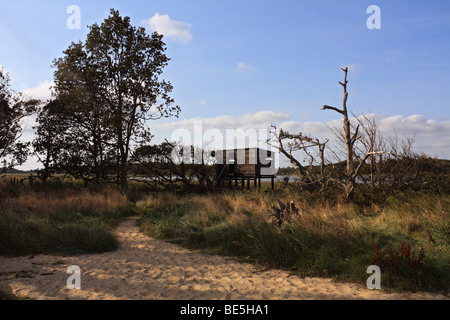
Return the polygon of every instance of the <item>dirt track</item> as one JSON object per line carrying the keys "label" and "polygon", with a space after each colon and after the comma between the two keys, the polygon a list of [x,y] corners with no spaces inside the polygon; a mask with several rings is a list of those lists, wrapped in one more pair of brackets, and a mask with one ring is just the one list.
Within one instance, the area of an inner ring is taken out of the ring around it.
{"label": "dirt track", "polygon": [[[21,297],[26,297],[40,300],[57,299],[94,299],[98,300],[133,299],[169,299],[173,300],[186,299],[219,300],[259,299],[264,300],[299,299],[447,299],[446,297],[427,294],[389,294],[379,290],[369,290],[363,285],[334,282],[330,279],[314,278],[300,278],[279,270],[273,270],[258,272],[253,265],[238,262],[230,258],[200,254],[168,243],[150,238],[140,233],[136,223],[136,217],[125,221],[117,228],[116,232],[121,244],[118,250],[106,253],[71,257],[60,257],[40,255],[32,257],[8,258],[0,257],[0,288]],[[69,265],[78,265],[81,270],[81,290],[71,290],[67,288],[66,283],[69,276],[66,272]]]}

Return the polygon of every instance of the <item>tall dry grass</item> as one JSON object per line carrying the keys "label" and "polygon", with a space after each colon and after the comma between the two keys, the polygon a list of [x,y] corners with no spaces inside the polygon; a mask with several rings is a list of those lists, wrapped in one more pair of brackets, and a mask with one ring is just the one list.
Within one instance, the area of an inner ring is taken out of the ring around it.
{"label": "tall dry grass", "polygon": [[[271,205],[276,205],[276,196],[270,193],[244,192],[244,193],[212,195],[194,195],[183,197],[161,195],[147,197],[147,209],[143,216],[141,224],[143,232],[151,236],[163,239],[208,252],[237,256],[262,265],[271,267],[284,268],[305,276],[318,276],[337,277],[343,280],[360,281],[364,283],[367,279],[366,270],[374,256],[373,242],[381,251],[389,247],[398,248],[404,243],[409,243],[414,251],[424,247],[425,257],[416,269],[400,268],[395,274],[389,273],[387,266],[383,266],[384,286],[404,290],[431,290],[446,291],[450,284],[448,269],[450,262],[449,226],[449,196],[417,196],[413,198],[390,198],[385,205],[360,206],[337,201],[331,201],[313,205],[303,199],[294,197],[283,197],[283,202],[294,200],[300,213],[292,217],[279,226],[271,220]],[[428,235],[432,235],[433,243],[429,239]]]}
{"label": "tall dry grass", "polygon": [[100,214],[126,208],[128,205],[128,201],[126,195],[117,190],[109,187],[101,192],[94,192],[87,190],[83,190],[79,191],[70,189],[61,191],[54,193],[46,193],[30,190],[26,192],[20,193],[17,197],[9,198],[4,201],[4,208],[3,213],[9,215],[35,215],[47,217],[62,213],[75,212],[88,212],[91,214]]}
{"label": "tall dry grass", "polygon": [[0,206],[0,255],[21,255],[41,253],[58,254],[72,254],[91,253],[108,251],[117,248],[117,242],[112,232],[112,228],[125,216],[132,214],[133,208],[128,201],[126,195],[113,188],[104,188],[100,190],[92,191],[85,189],[78,189],[62,186],[58,189],[35,189],[27,187],[16,190],[14,196],[2,200]]}

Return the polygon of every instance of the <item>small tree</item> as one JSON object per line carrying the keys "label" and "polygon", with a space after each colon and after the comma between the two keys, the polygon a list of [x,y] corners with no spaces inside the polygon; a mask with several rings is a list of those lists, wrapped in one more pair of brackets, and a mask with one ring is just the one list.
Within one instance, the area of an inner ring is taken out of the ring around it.
{"label": "small tree", "polygon": [[139,177],[140,181],[143,181],[154,186],[158,184],[168,186],[173,189],[176,183],[181,183],[184,188],[190,188],[197,184],[201,188],[205,187],[209,190],[213,190],[216,182],[216,173],[213,158],[206,156],[212,153],[194,146],[184,146],[178,143],[166,141],[158,145],[145,145],[138,148],[134,151],[132,158],[133,165],[132,168],[133,173]]}
{"label": "small tree", "polygon": [[172,156],[171,154],[174,147],[174,144],[167,141],[157,145],[145,145],[141,146],[134,151],[132,158],[132,173],[135,175],[144,182],[152,186],[156,186],[159,184],[166,184],[172,186],[179,178],[184,182],[187,180],[180,169],[172,160]]}
{"label": "small tree", "polygon": [[32,142],[34,153],[38,160],[44,167],[38,171],[38,176],[42,181],[45,184],[50,177],[57,171],[60,163],[61,150],[65,149],[64,134],[67,129],[68,129],[63,114],[61,101],[53,100],[47,102],[39,112],[36,120],[38,125],[33,127],[35,131],[36,137]]}

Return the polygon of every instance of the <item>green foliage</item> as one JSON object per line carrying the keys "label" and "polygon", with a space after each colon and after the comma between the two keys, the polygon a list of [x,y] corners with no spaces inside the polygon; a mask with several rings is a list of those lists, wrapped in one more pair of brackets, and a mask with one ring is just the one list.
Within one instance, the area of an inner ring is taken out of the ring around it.
{"label": "green foliage", "polygon": [[11,89],[9,76],[0,66],[0,175],[15,166],[20,165],[27,160],[29,143],[20,141],[23,130],[21,123],[22,119],[32,113],[39,101],[25,99],[22,94],[18,93]]}
{"label": "green foliage", "polygon": [[[64,52],[64,56],[54,60],[55,91],[58,104],[64,105],[57,120],[59,136],[61,150],[57,157],[51,157],[52,165],[58,167],[63,172],[86,181],[104,182],[115,175],[124,190],[128,189],[129,162],[134,142],[141,143],[148,143],[152,136],[148,129],[147,121],[159,119],[163,117],[178,116],[181,108],[172,105],[174,101],[169,97],[172,87],[171,83],[159,78],[170,60],[165,54],[165,44],[162,40],[163,36],[155,33],[148,35],[143,27],[136,27],[131,24],[129,17],[121,17],[117,10],[112,9],[109,17],[100,24],[95,23],[91,25],[85,42],[72,43]],[[40,117],[39,126],[44,137],[49,128],[47,119]],[[37,145],[43,145],[41,140]]]}

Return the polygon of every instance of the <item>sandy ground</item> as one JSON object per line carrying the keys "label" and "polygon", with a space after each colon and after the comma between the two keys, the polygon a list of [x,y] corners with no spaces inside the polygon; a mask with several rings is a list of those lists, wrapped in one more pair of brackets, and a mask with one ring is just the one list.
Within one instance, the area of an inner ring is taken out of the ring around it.
{"label": "sandy ground", "polygon": [[[41,255],[13,258],[0,257],[0,288],[4,291],[23,297],[41,300],[78,299],[113,300],[141,299],[152,300],[156,299],[187,300],[225,300],[256,299],[260,300],[305,299],[323,300],[340,299],[448,299],[444,296],[425,294],[391,294],[378,290],[370,290],[360,284],[336,283],[330,279],[316,278],[301,278],[279,270],[257,271],[253,265],[239,262],[233,259],[219,256],[206,255],[191,251],[172,244],[150,238],[140,233],[136,223],[136,218],[131,218],[122,223],[116,231],[121,244],[120,248],[113,252],[72,257],[60,257]],[[66,283],[70,275],[66,273],[69,265],[78,265],[81,270],[81,290],[68,290]]]}

